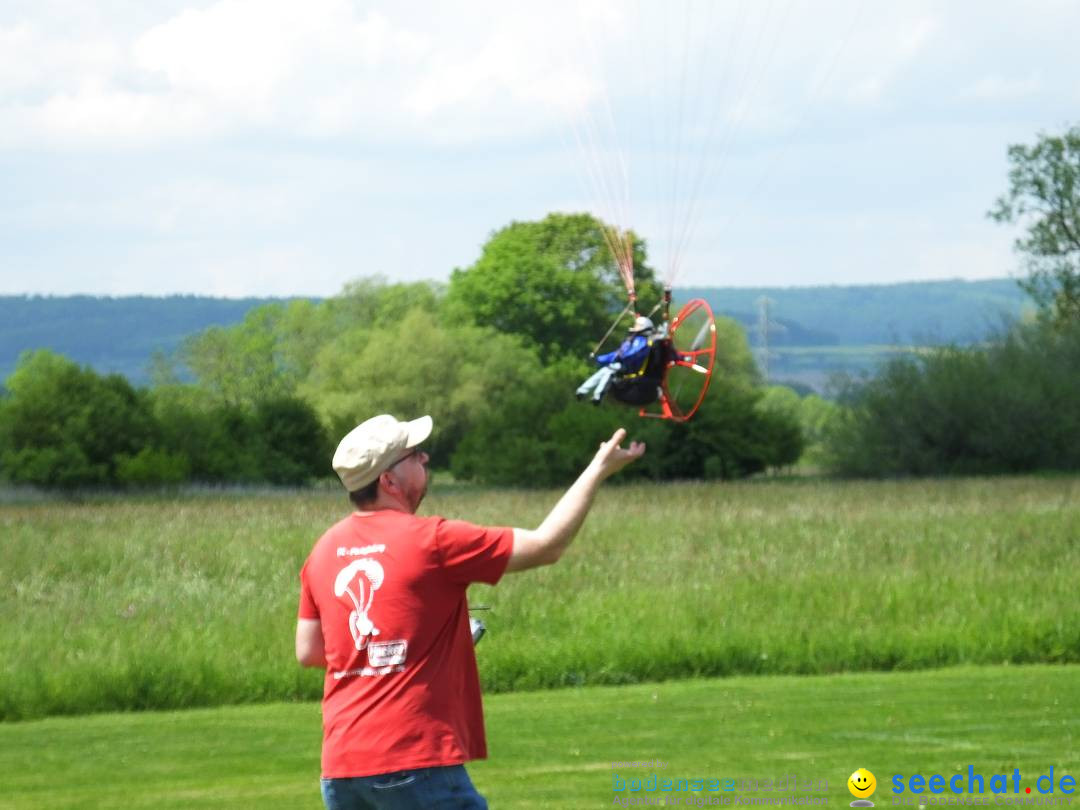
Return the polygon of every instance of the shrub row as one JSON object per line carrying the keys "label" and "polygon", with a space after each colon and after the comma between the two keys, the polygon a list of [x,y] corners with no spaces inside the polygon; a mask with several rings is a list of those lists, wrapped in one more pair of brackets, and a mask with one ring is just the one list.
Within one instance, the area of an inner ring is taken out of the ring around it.
{"label": "shrub row", "polygon": [[847,387],[843,397],[845,406],[827,439],[829,462],[838,473],[855,476],[1017,473],[1038,470],[1080,470],[1080,322],[1039,322],[1016,327],[987,346],[972,348],[943,348],[918,357],[904,356],[889,362],[874,379]]}
{"label": "shrub row", "polygon": [[150,391],[136,390],[122,375],[101,376],[59,355],[44,350],[26,354],[7,383],[8,394],[0,402],[0,472],[11,482],[54,488],[161,486],[192,480],[207,482],[263,482],[297,485],[326,472],[327,438],[312,408],[296,397],[282,396],[247,405],[208,401],[193,389],[177,385]]}

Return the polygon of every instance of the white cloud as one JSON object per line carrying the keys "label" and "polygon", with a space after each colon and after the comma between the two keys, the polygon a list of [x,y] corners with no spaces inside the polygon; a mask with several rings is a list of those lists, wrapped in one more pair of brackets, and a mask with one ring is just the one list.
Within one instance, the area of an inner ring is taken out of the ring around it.
{"label": "white cloud", "polygon": [[876,105],[886,101],[888,91],[904,78],[907,72],[918,67],[917,62],[932,45],[943,29],[942,21],[930,13],[920,13],[918,7],[900,6],[867,21],[865,29],[856,31],[849,46],[850,53],[842,62],[836,86],[848,88],[848,99],[859,105]]}
{"label": "white cloud", "polygon": [[76,143],[81,139],[147,140],[276,128],[280,131],[320,135],[355,129],[377,117],[400,120],[401,82],[427,49],[428,36],[399,27],[375,10],[361,18],[347,0],[313,0],[303,5],[283,0],[222,0],[205,8],[187,9],[139,33],[111,32],[111,37],[83,43],[57,31],[44,31],[25,23],[0,31],[0,85],[12,101],[0,102],[0,117],[9,143],[47,137]]}
{"label": "white cloud", "polygon": [[439,15],[399,7],[362,11],[350,0],[220,0],[207,6],[187,8],[140,30],[106,29],[84,39],[53,26],[24,22],[0,30],[0,125],[0,140],[10,145],[49,141],[92,146],[113,140],[120,143],[262,131],[318,137],[354,134],[365,137],[448,141],[548,129],[557,110],[595,96],[596,84],[569,63],[553,65],[551,54],[566,36],[566,11],[585,16],[614,13],[609,4],[536,8],[487,2],[475,4],[481,25],[452,8]]}
{"label": "white cloud", "polygon": [[[265,3],[266,14],[259,13],[258,5],[244,0],[225,0],[204,10],[189,9],[166,22],[152,28],[136,40],[133,47],[134,65],[145,70],[162,72],[168,80],[170,89],[203,97],[210,101],[257,108],[267,102],[290,68],[289,63],[298,42],[290,36],[290,27],[303,25],[306,18],[300,14],[287,15],[288,7],[271,2]],[[298,40],[302,43],[304,31],[300,27]]]}
{"label": "white cloud", "polygon": [[[1005,145],[1076,120],[1075,39],[1080,13],[1076,0],[1021,0],[879,3],[868,0],[784,0],[768,3],[691,0],[553,0],[542,5],[491,0],[390,2],[350,0],[94,0],[19,0],[0,9],[0,245],[7,289],[60,289],[64,268],[123,292],[183,283],[188,290],[260,291],[260,270],[276,267],[278,292],[333,291],[350,275],[380,271],[392,278],[437,277],[472,260],[486,235],[513,218],[538,217],[564,203],[617,219],[588,189],[565,116],[593,124],[606,181],[619,171],[607,162],[617,146],[630,156],[630,213],[617,218],[648,237],[654,265],[663,268],[668,198],[685,205],[694,176],[702,176],[699,230],[686,250],[686,282],[751,283],[756,280],[868,280],[1012,266],[1007,228],[998,242],[964,232],[964,220],[978,219],[1006,182]],[[823,220],[798,231],[799,212],[816,212]],[[905,217],[941,228],[887,227]]]}
{"label": "white cloud", "polygon": [[93,142],[123,142],[128,140],[203,133],[210,123],[207,111],[191,99],[169,98],[111,87],[89,77],[72,90],[55,93],[40,106],[22,108],[20,117],[30,132],[58,139],[72,139]]}
{"label": "white cloud", "polygon": [[[689,129],[706,130],[718,119],[728,126],[762,131],[788,128],[808,91],[807,76],[821,74],[837,48],[837,38],[854,17],[850,0],[820,6],[789,3],[781,15],[747,5],[739,11],[709,3],[624,5],[606,0],[557,0],[542,7],[477,0],[464,6],[388,6],[363,12],[350,0],[219,0],[211,5],[187,8],[140,29],[95,29],[88,39],[48,25],[21,23],[0,32],[0,81],[12,101],[0,103],[0,119],[7,143],[39,139],[144,141],[258,131],[307,136],[347,135],[449,142],[556,131],[564,114],[578,115],[585,105],[622,104],[640,114],[644,100],[661,121],[686,113]],[[900,20],[897,26],[861,37],[872,53],[873,71],[859,70],[854,94],[877,99],[888,82],[932,37],[935,22],[926,16]]]}
{"label": "white cloud", "polygon": [[602,81],[581,58],[580,28],[583,20],[615,13],[607,3],[577,3],[559,0],[545,5],[482,3],[482,22],[465,29],[453,25],[450,35],[442,38],[405,88],[404,105],[437,142],[460,143],[477,138],[502,139],[510,136],[557,132],[566,126],[565,117],[578,112],[600,94]]}
{"label": "white cloud", "polygon": [[980,79],[967,89],[964,95],[982,101],[1000,102],[1020,99],[1039,92],[1042,88],[1042,81],[1037,75],[1030,75],[1025,78],[1006,78],[999,75],[989,75]]}
{"label": "white cloud", "polygon": [[34,51],[34,36],[29,24],[20,24],[10,28],[0,28],[0,89],[9,92],[23,87],[31,81],[33,77],[29,55]]}
{"label": "white cloud", "polygon": [[286,104],[305,102],[305,96],[321,97],[325,92],[348,87],[361,77],[374,78],[375,69],[400,67],[417,58],[426,48],[426,37],[393,26],[381,13],[371,10],[363,20],[356,15],[353,4],[342,0],[311,0],[303,4],[281,0],[224,0],[205,9],[186,11],[140,36],[133,47],[135,65],[144,70],[163,72],[173,91],[201,97],[208,104],[241,116],[281,115]]}
{"label": "white cloud", "polygon": [[0,27],[0,94],[0,107],[4,98],[15,99],[47,93],[59,87],[79,81],[87,75],[103,75],[115,69],[121,61],[121,53],[115,42],[109,39],[93,35],[82,37],[50,32],[36,22],[22,21],[8,27]]}

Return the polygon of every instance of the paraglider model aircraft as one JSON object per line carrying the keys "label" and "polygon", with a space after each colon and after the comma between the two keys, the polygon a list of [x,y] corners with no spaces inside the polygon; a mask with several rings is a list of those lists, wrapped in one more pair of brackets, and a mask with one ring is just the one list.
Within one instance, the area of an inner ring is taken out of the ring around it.
{"label": "paraglider model aircraft", "polygon": [[[634,311],[636,302],[631,277],[623,273],[624,281],[628,280],[629,303],[597,345],[593,355],[605,344],[627,314],[633,314],[635,323],[646,322],[651,328],[642,337],[647,343],[647,355],[640,365],[631,371],[614,373],[608,388],[612,398],[622,403],[640,408],[638,415],[681,422],[689,420],[702,404],[710,384],[716,357],[716,330],[714,316],[707,302],[702,299],[694,299],[686,303],[674,317],[670,318],[671,288],[665,287],[663,298],[646,317]],[[651,317],[662,309],[662,316],[658,326],[652,327]]]}

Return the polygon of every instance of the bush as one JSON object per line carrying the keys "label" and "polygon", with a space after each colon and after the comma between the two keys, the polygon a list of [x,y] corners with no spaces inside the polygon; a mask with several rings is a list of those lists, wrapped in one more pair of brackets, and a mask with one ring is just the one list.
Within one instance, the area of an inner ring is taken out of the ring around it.
{"label": "bush", "polygon": [[120,375],[101,376],[49,351],[26,354],[8,381],[10,392],[0,403],[0,469],[10,481],[50,488],[174,485],[192,479],[204,482],[263,482],[295,485],[329,472],[330,453],[326,435],[312,407],[295,397],[281,396],[256,402],[253,406],[207,401],[206,394],[188,385],[163,385],[151,392],[137,391]]}
{"label": "bush", "polygon": [[331,468],[332,451],[326,434],[313,408],[304,401],[294,397],[279,397],[257,403],[254,414],[255,434],[261,450],[260,468],[265,479],[274,484],[300,485],[312,478],[327,475]]}
{"label": "bush", "polygon": [[302,484],[311,478],[329,474],[331,453],[326,432],[311,406],[297,397],[279,396],[256,402],[253,407],[210,401],[199,389],[189,386],[161,386],[152,393],[153,411],[160,425],[162,447],[169,453],[186,459],[189,479],[207,483],[243,482],[247,483]]}
{"label": "bush", "polygon": [[676,434],[685,433],[686,445],[678,454],[685,462],[675,477],[705,477],[729,479],[740,478],[775,467],[788,466],[798,460],[803,448],[802,434],[796,417],[783,412],[766,410],[758,407],[763,391],[743,385],[726,384],[722,379],[709,394],[699,411],[689,423],[672,426]]}
{"label": "bush", "polygon": [[[505,391],[497,402],[477,415],[470,429],[454,449],[450,462],[451,470],[456,478],[500,485],[546,486],[571,480],[574,468],[580,472],[582,447],[576,445],[568,458],[567,448],[574,439],[565,432],[568,426],[563,414],[569,407],[586,408],[573,401],[574,384],[563,368],[538,369],[534,375],[522,379],[519,385]],[[573,438],[593,431],[588,424],[574,426]]]}
{"label": "bush", "polygon": [[86,486],[108,486],[118,483],[118,465],[156,440],[156,425],[145,397],[119,375],[100,376],[68,359],[47,350],[25,353],[7,383],[9,394],[0,407],[0,461],[5,477],[15,482],[47,487],[70,489]]}
{"label": "bush", "polygon": [[170,402],[166,408],[160,408],[158,412],[166,438],[165,445],[170,451],[184,454],[189,459],[191,480],[207,483],[223,483],[228,482],[251,483],[266,480],[260,462],[263,452],[251,411],[243,406],[222,404],[202,405],[196,403]]}
{"label": "bush", "polygon": [[1060,325],[1041,322],[1017,327],[989,346],[966,349],[950,347],[919,357],[895,358],[874,379],[847,387],[842,398],[846,406],[827,438],[827,462],[835,472],[854,476],[1013,473],[1043,469],[1074,470],[1080,467],[1080,324]]}
{"label": "bush", "polygon": [[803,450],[802,434],[796,417],[758,409],[759,389],[723,381],[714,387],[693,419],[686,423],[640,418],[635,409],[609,402],[600,408],[572,400],[574,382],[553,378],[546,385],[522,390],[497,411],[492,411],[460,444],[452,460],[455,477],[488,483],[539,486],[564,484],[572,480],[586,464],[600,442],[609,438],[617,426],[627,427],[628,439],[646,442],[646,456],[619,474],[626,479],[674,480],[706,477],[728,479],[740,478],[774,467],[794,464]]}
{"label": "bush", "polygon": [[519,338],[472,325],[443,326],[425,310],[413,309],[399,321],[376,330],[364,323],[342,332],[320,349],[314,370],[300,390],[307,400],[316,404],[321,417],[338,438],[360,422],[382,412],[406,419],[429,413],[437,428],[426,446],[434,467],[447,467],[460,440],[491,411],[517,407],[523,391],[539,391],[546,377],[535,351],[523,346]]}
{"label": "bush", "polygon": [[178,484],[187,480],[190,472],[189,460],[184,454],[171,452],[151,447],[145,447],[133,456],[122,455],[117,458],[116,478],[118,483],[133,486],[157,486]]}

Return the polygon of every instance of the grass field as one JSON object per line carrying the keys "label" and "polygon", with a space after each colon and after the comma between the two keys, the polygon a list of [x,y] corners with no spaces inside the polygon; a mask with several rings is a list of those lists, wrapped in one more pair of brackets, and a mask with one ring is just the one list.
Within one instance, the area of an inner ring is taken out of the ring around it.
{"label": "grass field", "polygon": [[[877,807],[891,806],[893,774],[966,774],[969,766],[987,777],[1020,769],[1023,789],[1054,767],[1055,781],[1080,769],[1080,667],[966,667],[914,673],[750,677],[497,695],[486,700],[490,758],[469,768],[494,809],[611,807],[616,795],[613,778],[647,777],[654,772],[673,779],[773,780],[792,774],[821,788],[808,795],[827,797],[829,806],[846,807],[851,800],[844,783],[857,767],[868,767],[878,778]],[[212,809],[217,808],[318,808],[319,705],[304,703],[48,719],[0,726],[0,808]],[[612,767],[613,761],[663,760],[666,769]],[[667,793],[684,807],[715,793]],[[739,790],[727,796],[786,796],[793,791]]]}
{"label": "grass field", "polygon": [[863,374],[872,374],[887,361],[900,356],[917,354],[927,351],[926,347],[889,344],[870,344],[784,345],[770,346],[769,373],[772,380],[795,380],[809,384],[820,391],[828,390],[834,377],[839,374],[857,377]]}
{"label": "grass field", "polygon": [[[471,600],[492,606],[480,658],[482,678],[489,692],[567,685],[636,683],[697,676],[911,669],[971,663],[1080,662],[1080,606],[1075,576],[1080,564],[1080,478],[1062,477],[866,483],[777,481],[609,487],[602,494],[576,544],[557,566],[508,578],[496,588],[476,587]],[[347,510],[343,496],[325,493],[96,500],[79,504],[50,501],[0,505],[0,649],[0,720],[97,711],[188,707],[316,698],[320,694],[320,674],[296,668],[291,654],[299,568],[317,535]],[[558,496],[551,492],[452,489],[434,490],[422,511],[495,524],[536,525]]]}

